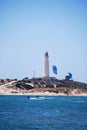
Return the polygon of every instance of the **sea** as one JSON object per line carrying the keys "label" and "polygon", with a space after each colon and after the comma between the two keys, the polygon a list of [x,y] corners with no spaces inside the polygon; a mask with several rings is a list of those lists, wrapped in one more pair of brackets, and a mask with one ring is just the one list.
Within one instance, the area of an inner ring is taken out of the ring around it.
{"label": "sea", "polygon": [[0,130],[87,130],[87,97],[85,96],[37,96],[19,95],[0,95]]}

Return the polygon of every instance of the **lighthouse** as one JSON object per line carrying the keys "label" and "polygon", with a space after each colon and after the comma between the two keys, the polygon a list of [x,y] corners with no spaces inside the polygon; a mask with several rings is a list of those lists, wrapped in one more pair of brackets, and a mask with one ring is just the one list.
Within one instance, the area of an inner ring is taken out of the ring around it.
{"label": "lighthouse", "polygon": [[44,56],[44,77],[47,78],[49,77],[49,56],[47,51]]}

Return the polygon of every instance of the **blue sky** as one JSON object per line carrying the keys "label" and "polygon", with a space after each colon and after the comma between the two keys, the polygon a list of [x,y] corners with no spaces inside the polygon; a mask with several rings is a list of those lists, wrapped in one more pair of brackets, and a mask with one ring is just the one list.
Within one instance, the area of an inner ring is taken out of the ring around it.
{"label": "blue sky", "polygon": [[54,76],[53,72],[52,71],[52,65],[56,65],[58,69],[58,73],[57,78],[60,79],[64,79],[65,75],[70,71],[73,75],[73,79],[79,81],[83,82],[87,82],[87,1],[85,0],[0,0],[0,78],[16,78],[21,79],[25,77],[33,78],[33,71],[35,71],[35,76],[38,77],[43,76],[43,70],[44,54],[46,50],[47,50],[49,54],[50,68],[50,76]]}

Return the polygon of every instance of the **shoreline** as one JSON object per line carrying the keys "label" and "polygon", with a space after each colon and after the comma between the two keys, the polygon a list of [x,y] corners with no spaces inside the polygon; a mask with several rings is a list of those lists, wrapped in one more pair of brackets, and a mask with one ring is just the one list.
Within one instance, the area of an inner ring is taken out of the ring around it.
{"label": "shoreline", "polygon": [[25,79],[18,81],[14,80],[10,80],[11,79],[7,80],[1,80],[0,85],[0,95],[28,95],[35,96],[33,95],[37,96],[35,95],[42,96],[87,96],[87,84],[85,83],[77,82],[77,81],[58,80],[52,80],[36,79]]}
{"label": "shoreline", "polygon": [[87,96],[87,93],[77,94],[72,94],[74,95],[71,94],[67,95],[63,93],[57,93],[59,94],[54,93],[44,92],[45,93],[41,92],[42,93],[38,92],[40,93],[0,93],[0,97],[2,95],[14,95],[12,96],[16,95],[23,96],[23,95],[26,96],[30,95],[28,96]]}

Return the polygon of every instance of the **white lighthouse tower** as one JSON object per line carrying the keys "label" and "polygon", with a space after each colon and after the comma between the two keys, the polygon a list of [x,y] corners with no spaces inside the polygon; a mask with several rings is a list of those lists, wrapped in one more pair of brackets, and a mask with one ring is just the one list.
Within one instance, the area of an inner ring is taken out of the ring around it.
{"label": "white lighthouse tower", "polygon": [[49,56],[47,51],[44,56],[44,77],[47,78],[49,77]]}

